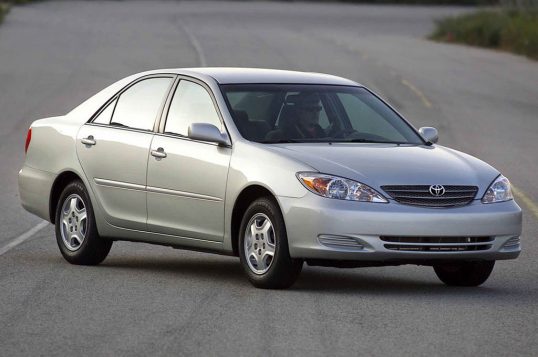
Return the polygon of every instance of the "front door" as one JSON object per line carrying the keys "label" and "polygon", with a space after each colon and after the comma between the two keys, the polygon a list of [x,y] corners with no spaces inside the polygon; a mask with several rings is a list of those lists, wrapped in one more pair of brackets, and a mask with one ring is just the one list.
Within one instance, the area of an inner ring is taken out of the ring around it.
{"label": "front door", "polygon": [[214,124],[222,130],[224,129],[211,97],[207,90],[199,84],[190,81],[182,80],[177,87],[170,105],[163,133],[155,135],[151,145],[151,152],[148,164],[147,189],[148,227],[150,231],[184,237],[216,241],[222,241],[224,230],[224,202],[227,176],[232,149],[211,143],[196,141],[187,138],[189,124],[198,122]]}

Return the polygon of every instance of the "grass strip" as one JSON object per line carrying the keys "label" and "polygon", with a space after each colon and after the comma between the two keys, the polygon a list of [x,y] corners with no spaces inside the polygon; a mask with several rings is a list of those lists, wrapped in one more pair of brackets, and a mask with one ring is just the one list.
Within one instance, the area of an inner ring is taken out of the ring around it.
{"label": "grass strip", "polygon": [[1,24],[5,16],[9,11],[10,7],[10,4],[5,2],[0,2],[0,22]]}
{"label": "grass strip", "polygon": [[479,11],[463,15],[441,19],[436,22],[436,28],[430,36],[431,39],[440,41],[462,43],[482,47],[498,49],[524,55],[538,61],[538,10],[533,9],[519,10],[500,9]]}

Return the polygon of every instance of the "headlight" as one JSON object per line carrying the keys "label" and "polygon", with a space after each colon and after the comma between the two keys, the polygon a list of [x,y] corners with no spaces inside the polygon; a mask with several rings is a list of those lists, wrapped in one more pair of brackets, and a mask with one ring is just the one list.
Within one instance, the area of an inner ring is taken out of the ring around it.
{"label": "headlight", "polygon": [[310,191],[316,194],[324,197],[337,199],[367,202],[388,203],[388,201],[379,193],[367,185],[354,181],[340,177],[322,174],[306,172],[299,172],[297,176],[301,183]]}
{"label": "headlight", "polygon": [[490,186],[482,199],[482,203],[490,203],[507,201],[513,199],[510,182],[506,177],[500,175]]}

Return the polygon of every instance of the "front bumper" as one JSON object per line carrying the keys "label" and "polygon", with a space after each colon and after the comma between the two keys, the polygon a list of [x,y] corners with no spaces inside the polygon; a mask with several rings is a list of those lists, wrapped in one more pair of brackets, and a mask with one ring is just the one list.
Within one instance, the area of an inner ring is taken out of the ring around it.
{"label": "front bumper", "polygon": [[[301,198],[278,197],[286,225],[290,254],[293,258],[390,262],[464,259],[475,260],[495,260],[516,258],[522,250],[518,240],[522,229],[522,213],[520,207],[513,200],[501,203],[483,204],[477,199],[467,206],[451,208],[426,208],[399,204],[391,200],[389,204],[355,202],[323,198],[310,193]],[[386,240],[397,240],[402,236],[401,243],[390,242]]]}

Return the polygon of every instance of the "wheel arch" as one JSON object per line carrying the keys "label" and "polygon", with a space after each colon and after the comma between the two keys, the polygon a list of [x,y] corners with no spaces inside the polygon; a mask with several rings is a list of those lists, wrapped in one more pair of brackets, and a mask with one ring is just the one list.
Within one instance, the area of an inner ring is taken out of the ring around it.
{"label": "wheel arch", "polygon": [[234,255],[238,256],[239,254],[238,246],[241,221],[245,212],[251,203],[257,199],[264,197],[271,198],[280,210],[282,212],[280,205],[275,195],[267,188],[258,184],[253,184],[244,188],[237,197],[234,203],[232,213],[230,230],[231,230],[232,249]]}
{"label": "wheel arch", "polygon": [[58,200],[64,188],[71,182],[75,180],[83,181],[79,175],[73,171],[64,171],[56,178],[52,186],[50,195],[49,204],[49,214],[51,223],[55,224],[56,208],[57,208]]}

